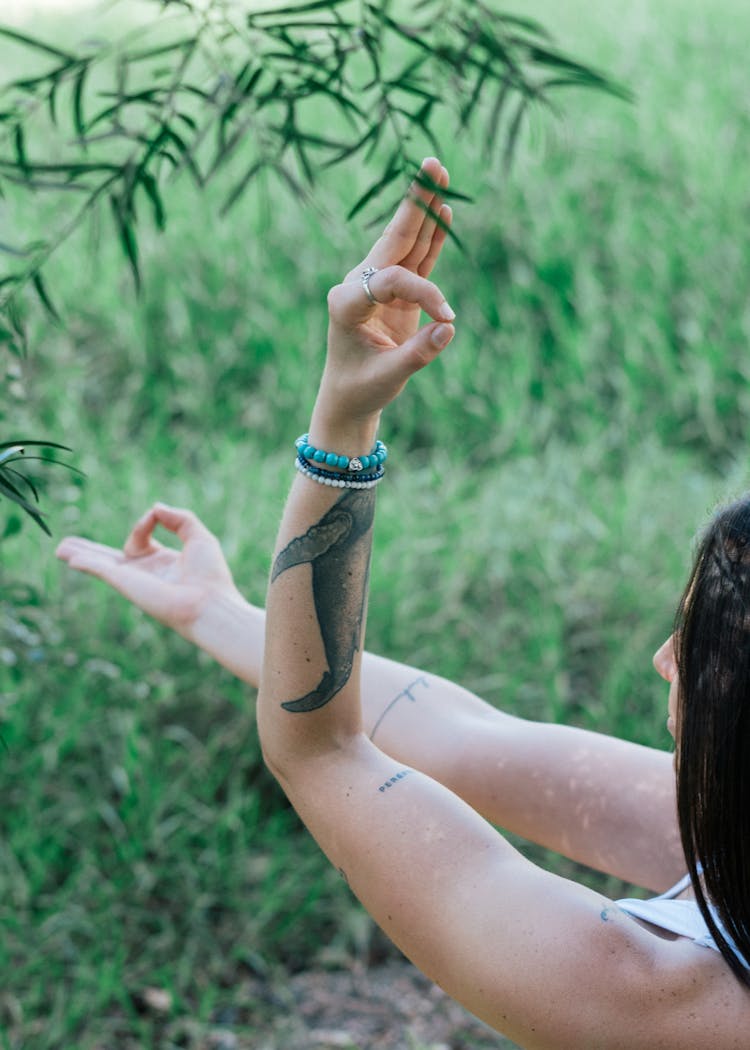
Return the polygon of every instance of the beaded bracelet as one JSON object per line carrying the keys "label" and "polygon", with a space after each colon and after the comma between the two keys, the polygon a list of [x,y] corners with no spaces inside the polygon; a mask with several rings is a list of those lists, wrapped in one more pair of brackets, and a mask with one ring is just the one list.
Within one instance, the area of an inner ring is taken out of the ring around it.
{"label": "beaded bracelet", "polygon": [[348,471],[358,473],[383,464],[387,458],[387,449],[384,443],[378,439],[370,454],[351,458],[344,455],[317,449],[309,443],[309,434],[303,434],[295,441],[295,446],[301,459],[310,463],[335,467]]}
{"label": "beaded bracelet", "polygon": [[380,482],[384,476],[384,470],[382,464],[378,466],[374,474],[357,474],[354,478],[350,475],[328,471],[311,466],[299,455],[295,461],[295,468],[302,474],[317,483],[332,487],[359,489],[371,489]]}
{"label": "beaded bracelet", "polygon": [[310,472],[311,475],[338,480],[362,482],[378,480],[384,475],[385,471],[382,465],[380,465],[369,472],[353,475],[349,473],[329,471],[314,464],[308,463],[299,453],[296,462]]}

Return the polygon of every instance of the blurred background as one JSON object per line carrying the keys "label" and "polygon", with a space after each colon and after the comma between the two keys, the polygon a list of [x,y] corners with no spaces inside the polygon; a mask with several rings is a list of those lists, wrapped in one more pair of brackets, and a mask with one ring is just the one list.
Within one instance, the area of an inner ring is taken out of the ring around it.
{"label": "blurred background", "polygon": [[[175,182],[166,231],[142,234],[143,291],[138,298],[118,244],[84,231],[55,256],[48,273],[64,323],[31,314],[28,357],[4,361],[3,418],[7,435],[49,436],[70,446],[86,481],[62,471],[44,472],[44,500],[54,541],[0,503],[0,676],[0,1047],[209,1047],[218,1025],[234,1047],[292,1046],[261,1033],[259,1017],[292,1009],[279,991],[293,972],[380,964],[392,954],[309,839],[261,765],[251,691],[97,582],[72,573],[53,558],[55,542],[70,532],[120,546],[133,521],[157,498],[194,509],[220,537],[240,588],[261,604],[276,525],[291,476],[292,441],[306,427],[325,344],[325,292],[363,253],[375,233],[364,218],[344,219],[364,185],[355,166],[326,172],[310,205],[272,181],[220,220],[217,195]],[[635,92],[634,103],[575,88],[559,95],[560,120],[542,112],[525,128],[511,170],[485,159],[480,125],[444,139],[454,185],[474,199],[454,209],[465,251],[449,245],[438,278],[459,316],[456,342],[387,413],[382,435],[393,451],[386,481],[380,491],[367,647],[457,680],[498,706],[526,717],[569,722],[667,749],[666,689],[651,667],[651,655],[668,634],[697,531],[716,504],[747,487],[748,384],[750,157],[750,8],[736,0],[641,0],[622,6],[527,0],[521,13],[541,20],[564,51],[607,72]],[[72,43],[137,20],[139,7],[3,2],[0,19]],[[531,857],[620,897],[624,886],[526,846]],[[15,225],[48,219],[26,200],[11,217]],[[0,73],[5,77],[19,53],[0,41]],[[163,992],[162,1008],[148,1005],[148,988]]]}

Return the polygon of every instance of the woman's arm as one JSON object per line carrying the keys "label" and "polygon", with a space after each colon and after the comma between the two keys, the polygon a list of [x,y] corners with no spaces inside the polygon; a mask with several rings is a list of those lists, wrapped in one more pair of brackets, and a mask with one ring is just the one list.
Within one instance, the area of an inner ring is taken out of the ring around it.
{"label": "woman's arm", "polygon": [[[680,964],[682,947],[647,932],[599,895],[535,868],[450,790],[383,753],[362,730],[360,677],[375,496],[372,491],[326,489],[297,477],[283,515],[269,584],[265,653],[258,702],[258,722],[265,759],[317,841],[376,920],[415,963],[472,1011],[526,1047],[677,1047],[705,1032],[707,1017],[683,1009],[694,1004],[695,973]],[[329,296],[331,323],[327,363],[310,430],[312,444],[352,455],[370,448],[382,408],[400,391],[409,376],[437,353],[429,341],[433,324],[411,337],[408,324],[399,325],[390,309],[368,305],[354,273]],[[413,207],[402,211],[400,240],[391,231],[362,264],[381,267],[402,264],[370,281],[376,299],[408,308],[418,304],[435,319],[443,301],[436,288],[404,277],[401,244],[409,245],[429,221]]]}

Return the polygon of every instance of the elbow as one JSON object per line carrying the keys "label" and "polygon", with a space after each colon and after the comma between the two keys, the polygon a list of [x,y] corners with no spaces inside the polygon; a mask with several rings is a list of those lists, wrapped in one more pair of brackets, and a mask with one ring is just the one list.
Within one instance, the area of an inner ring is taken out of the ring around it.
{"label": "elbow", "polygon": [[282,753],[272,727],[265,716],[268,707],[268,701],[264,700],[262,688],[258,693],[256,712],[256,719],[261,757],[265,766],[274,778],[284,787],[284,766]]}

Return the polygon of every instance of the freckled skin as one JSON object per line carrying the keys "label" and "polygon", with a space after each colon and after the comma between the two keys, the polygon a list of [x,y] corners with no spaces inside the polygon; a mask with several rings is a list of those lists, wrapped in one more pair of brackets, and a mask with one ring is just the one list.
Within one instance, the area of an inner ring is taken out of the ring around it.
{"label": "freckled skin", "polygon": [[282,703],[283,709],[296,713],[313,711],[326,705],[347,683],[351,675],[355,655],[359,648],[368,586],[368,569],[364,574],[355,571],[365,558],[369,562],[370,543],[366,538],[374,519],[375,499],[373,490],[349,490],[323,517],[302,536],[293,539],[278,555],[274,564],[271,581],[294,566],[307,563],[312,564],[312,586],[314,603],[328,667],[317,686],[302,697]]}

